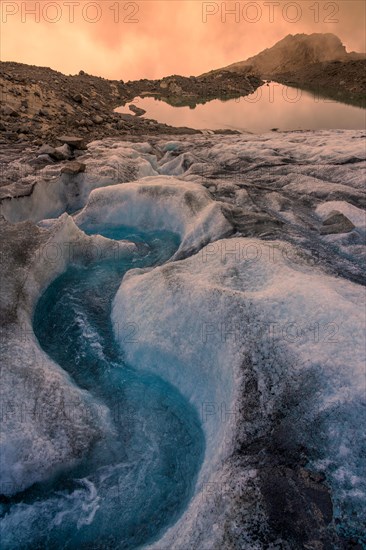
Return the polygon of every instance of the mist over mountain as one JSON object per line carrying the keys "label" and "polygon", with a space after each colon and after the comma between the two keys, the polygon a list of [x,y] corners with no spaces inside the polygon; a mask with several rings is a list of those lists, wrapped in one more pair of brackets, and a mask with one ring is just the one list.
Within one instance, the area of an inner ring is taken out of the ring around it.
{"label": "mist over mountain", "polygon": [[354,52],[348,53],[340,38],[331,33],[314,33],[310,35],[304,34],[288,35],[273,46],[264,50],[258,54],[243,61],[238,62],[225,67],[225,70],[236,72],[246,71],[250,70],[263,76],[287,72],[299,69],[303,67],[317,63],[337,61],[342,61],[342,62],[366,58],[366,54],[363,54]]}

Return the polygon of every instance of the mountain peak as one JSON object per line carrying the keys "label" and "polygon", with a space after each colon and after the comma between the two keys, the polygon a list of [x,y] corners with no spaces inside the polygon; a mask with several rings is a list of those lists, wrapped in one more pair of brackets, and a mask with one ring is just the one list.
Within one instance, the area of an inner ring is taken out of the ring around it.
{"label": "mountain peak", "polygon": [[295,70],[314,63],[336,61],[345,61],[353,59],[355,54],[348,54],[344,45],[339,37],[332,33],[314,33],[309,35],[304,33],[295,35],[289,34],[279,41],[273,46],[246,60],[229,66],[224,69],[235,72],[247,71],[249,69],[263,76],[276,74]]}

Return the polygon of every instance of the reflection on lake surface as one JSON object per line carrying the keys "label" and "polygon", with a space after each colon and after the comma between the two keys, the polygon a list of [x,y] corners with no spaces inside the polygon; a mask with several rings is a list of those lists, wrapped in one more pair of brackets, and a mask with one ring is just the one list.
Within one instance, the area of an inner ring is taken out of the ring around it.
{"label": "reflection on lake surface", "polygon": [[174,107],[160,100],[151,97],[135,98],[133,102],[117,109],[116,112],[132,114],[128,107],[132,103],[147,111],[145,117],[174,126],[185,126],[197,129],[228,129],[258,133],[265,132],[275,128],[280,130],[323,129],[362,129],[366,127],[366,110],[361,108],[337,102],[317,96],[305,91],[271,82],[257,89],[255,93],[245,97],[224,101],[217,99],[198,106],[193,109],[189,107]]}

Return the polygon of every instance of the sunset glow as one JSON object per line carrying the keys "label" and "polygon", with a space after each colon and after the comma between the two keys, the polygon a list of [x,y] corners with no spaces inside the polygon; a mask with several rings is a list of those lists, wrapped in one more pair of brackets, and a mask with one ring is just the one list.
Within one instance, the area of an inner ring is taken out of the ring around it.
{"label": "sunset glow", "polygon": [[195,0],[180,0],[174,1],[150,0],[131,2],[104,0],[100,2],[82,1],[7,1],[1,0],[1,60],[6,61],[15,61],[42,66],[48,66],[67,74],[74,74],[82,69],[88,73],[116,79],[160,78],[169,74],[195,75],[245,59],[272,45],[288,34],[320,32],[331,32],[339,36],[349,51],[365,51],[364,27],[365,23],[365,3],[357,0],[323,3],[310,1],[292,2],[203,2]]}

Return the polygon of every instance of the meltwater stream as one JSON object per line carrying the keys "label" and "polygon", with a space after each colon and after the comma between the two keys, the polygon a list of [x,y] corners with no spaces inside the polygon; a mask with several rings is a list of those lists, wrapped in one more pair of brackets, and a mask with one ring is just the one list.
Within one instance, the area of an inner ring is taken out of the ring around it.
{"label": "meltwater stream", "polygon": [[[173,254],[178,245],[177,236],[167,232],[142,233],[126,228],[110,229],[94,231],[116,240],[125,239],[142,243],[147,252],[137,258],[102,261],[86,267],[71,267],[51,284],[38,302],[34,317],[34,331],[43,349],[69,374],[76,385],[88,391],[96,402],[108,406],[113,427],[103,440],[97,441],[89,454],[71,471],[61,472],[57,478],[34,486],[2,506],[2,548],[60,548],[126,549],[140,547],[159,538],[164,530],[178,519],[191,497],[204,452],[204,438],[197,412],[175,388],[157,376],[134,370],[124,363],[123,354],[115,342],[110,315],[112,301],[126,271],[132,268],[161,264]],[[138,327],[120,327],[128,337],[138,344]]]}

